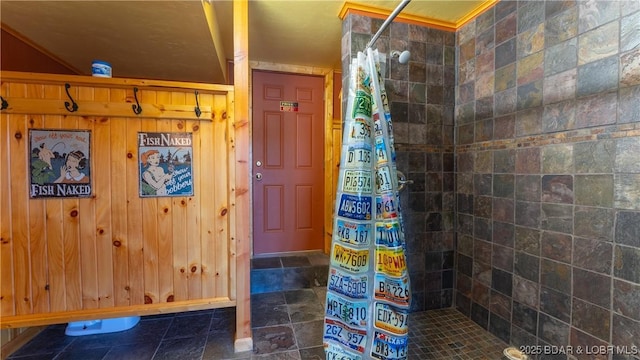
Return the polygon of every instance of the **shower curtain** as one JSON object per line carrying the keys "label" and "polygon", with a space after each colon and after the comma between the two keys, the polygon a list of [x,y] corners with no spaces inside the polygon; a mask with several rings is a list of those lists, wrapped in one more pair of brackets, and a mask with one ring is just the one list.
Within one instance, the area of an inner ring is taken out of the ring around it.
{"label": "shower curtain", "polygon": [[405,253],[405,244],[398,190],[392,124],[382,75],[385,66],[384,57],[377,50],[367,49],[367,55],[360,51],[351,63],[346,116],[344,123],[343,138],[336,202],[325,308],[323,341],[327,359],[361,360],[366,359],[406,359],[408,350],[408,327],[407,320],[411,298],[409,279]]}

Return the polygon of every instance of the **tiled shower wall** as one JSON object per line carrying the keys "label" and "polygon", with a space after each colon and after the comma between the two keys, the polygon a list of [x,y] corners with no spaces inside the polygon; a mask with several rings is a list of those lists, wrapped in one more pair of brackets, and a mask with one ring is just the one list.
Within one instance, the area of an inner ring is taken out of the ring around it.
{"label": "tiled shower wall", "polygon": [[[452,307],[454,288],[454,149],[455,55],[455,33],[431,29],[425,27],[394,22],[384,32],[373,47],[386,54],[393,50],[410,50],[411,58],[409,64],[400,64],[397,59],[388,61],[385,76],[386,89],[390,103],[397,156],[397,166],[413,183],[400,193],[407,245],[408,265],[413,293],[412,311]],[[343,23],[343,94],[343,108],[346,112],[349,66],[350,59],[356,56],[358,51],[364,51],[366,45],[384,21],[354,14],[347,16]]]}
{"label": "tiled shower wall", "polygon": [[[573,345],[576,358],[632,359],[633,346],[640,348],[640,1],[501,1],[456,32],[457,72],[455,118],[456,140],[456,285],[455,306],[481,326],[513,345]],[[610,344],[630,347],[627,355],[620,354],[624,348],[600,350],[589,356],[576,354],[578,347]]]}

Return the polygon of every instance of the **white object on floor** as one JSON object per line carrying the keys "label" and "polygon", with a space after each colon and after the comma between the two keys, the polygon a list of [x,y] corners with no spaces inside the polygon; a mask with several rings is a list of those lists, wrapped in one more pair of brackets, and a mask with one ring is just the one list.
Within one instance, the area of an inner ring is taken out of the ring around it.
{"label": "white object on floor", "polygon": [[97,334],[117,332],[127,330],[138,324],[140,318],[138,315],[133,317],[111,318],[112,319],[93,320],[74,322],[69,322],[64,335],[73,336],[77,336]]}

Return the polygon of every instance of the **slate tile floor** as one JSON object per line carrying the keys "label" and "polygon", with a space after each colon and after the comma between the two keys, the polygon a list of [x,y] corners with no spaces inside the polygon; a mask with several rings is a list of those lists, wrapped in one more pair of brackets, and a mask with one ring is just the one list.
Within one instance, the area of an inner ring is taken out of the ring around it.
{"label": "slate tile floor", "polygon": [[[325,359],[322,344],[323,307],[326,289],[324,285],[257,293],[252,294],[252,320],[254,351],[234,354],[235,308],[228,308],[143,317],[137,326],[129,330],[117,333],[72,337],[64,336],[65,325],[52,325],[9,357],[9,359],[102,360],[112,359],[117,360],[170,359],[180,360],[241,359]],[[502,360],[502,351],[507,345],[481,328],[456,310],[452,308],[410,314],[409,359],[451,359]],[[323,280],[313,279],[320,265],[317,257],[307,261],[290,258],[282,261],[258,260],[262,269],[267,261],[279,268],[286,264],[314,268],[311,272],[300,271],[303,275],[297,279],[309,283]]]}

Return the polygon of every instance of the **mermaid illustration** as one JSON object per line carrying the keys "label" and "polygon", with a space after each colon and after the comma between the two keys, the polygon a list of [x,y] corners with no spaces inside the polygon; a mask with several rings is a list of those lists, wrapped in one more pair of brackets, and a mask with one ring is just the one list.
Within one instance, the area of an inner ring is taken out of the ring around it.
{"label": "mermaid illustration", "polygon": [[166,173],[160,165],[160,155],[159,151],[155,149],[151,149],[142,153],[140,158],[141,160],[142,166],[146,168],[142,174],[141,179],[141,189],[142,195],[167,195],[166,187],[166,183],[172,179],[172,172]]}

